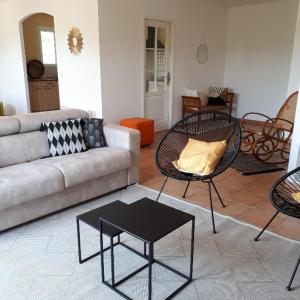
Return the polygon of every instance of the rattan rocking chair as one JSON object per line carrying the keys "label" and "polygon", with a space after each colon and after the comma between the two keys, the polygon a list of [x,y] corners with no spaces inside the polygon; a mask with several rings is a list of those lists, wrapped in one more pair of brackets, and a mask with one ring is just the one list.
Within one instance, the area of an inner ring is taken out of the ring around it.
{"label": "rattan rocking chair", "polygon": [[[242,134],[242,140],[241,151],[246,154],[252,154],[259,160],[270,163],[284,163],[288,161],[289,157],[289,144],[293,132],[295,112],[298,98],[298,92],[294,92],[286,100],[275,118],[271,118],[263,114],[255,112],[251,112],[244,115],[241,120]],[[258,130],[253,126],[253,122],[249,121],[247,117],[255,115],[261,117],[265,120]]]}
{"label": "rattan rocking chair", "polygon": [[[167,176],[161,188],[156,201],[158,201],[168,179],[171,178],[188,182],[182,198],[185,198],[191,181],[200,181],[208,184],[209,197],[210,203],[213,232],[216,233],[211,189],[213,188],[216,192],[217,196],[223,207],[225,206],[213,180],[213,178],[225,171],[230,165],[240,150],[241,136],[241,132],[239,123],[236,119],[225,113],[221,112],[201,112],[187,117],[174,125],[167,133],[161,141],[157,148],[155,156],[156,164],[162,175]],[[177,160],[181,152],[187,143],[189,138],[209,142],[227,140],[227,146],[225,151],[215,170],[210,175],[202,176],[181,172],[176,169],[171,161]]]}
{"label": "rattan rocking chair", "polygon": [[[292,198],[292,193],[300,191],[300,166],[285,175],[278,180],[273,186],[270,192],[270,201],[277,211],[261,231],[253,240],[258,241],[260,237],[277,216],[280,212],[286,215],[296,218],[300,219],[300,204]],[[300,263],[300,255],[293,272],[287,287],[287,290],[291,290],[291,286]]]}

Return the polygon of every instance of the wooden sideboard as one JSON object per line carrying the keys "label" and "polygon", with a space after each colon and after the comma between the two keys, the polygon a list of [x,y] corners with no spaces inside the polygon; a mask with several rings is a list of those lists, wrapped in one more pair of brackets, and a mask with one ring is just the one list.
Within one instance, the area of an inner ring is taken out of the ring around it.
{"label": "wooden sideboard", "polygon": [[235,93],[231,92],[227,92],[225,98],[226,105],[222,106],[214,105],[210,105],[202,106],[201,103],[201,97],[182,96],[182,118],[184,118],[186,113],[206,112],[213,111],[225,111],[229,113],[231,115],[232,111],[233,101],[234,101]]}
{"label": "wooden sideboard", "polygon": [[29,92],[30,100],[31,112],[36,112],[45,111],[56,110],[60,109],[59,97],[58,82],[57,80],[38,80],[34,81],[29,81]]}

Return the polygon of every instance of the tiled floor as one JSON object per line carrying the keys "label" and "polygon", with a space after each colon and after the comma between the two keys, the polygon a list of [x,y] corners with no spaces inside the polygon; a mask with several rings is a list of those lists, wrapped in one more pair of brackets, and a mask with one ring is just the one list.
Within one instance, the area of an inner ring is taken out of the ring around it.
{"label": "tiled floor", "polygon": [[[228,215],[237,219],[254,225],[262,228],[276,211],[269,202],[268,194],[271,187],[276,180],[286,172],[286,171],[250,176],[243,176],[235,170],[229,168],[215,179],[217,187],[222,197],[226,203],[226,207],[222,208],[218,200],[214,202],[215,210],[225,215]],[[148,187],[158,190],[162,185],[164,178],[155,166],[154,155],[156,147],[164,133],[158,133],[155,138],[155,144],[141,148],[141,184]],[[273,232],[296,240],[300,240],[300,220],[288,217],[280,213],[268,229]],[[207,185],[200,182],[193,182],[190,186],[186,200],[204,207],[209,208],[208,191]],[[182,197],[186,184],[185,182],[178,181],[170,179],[165,188],[164,192],[173,196]]]}

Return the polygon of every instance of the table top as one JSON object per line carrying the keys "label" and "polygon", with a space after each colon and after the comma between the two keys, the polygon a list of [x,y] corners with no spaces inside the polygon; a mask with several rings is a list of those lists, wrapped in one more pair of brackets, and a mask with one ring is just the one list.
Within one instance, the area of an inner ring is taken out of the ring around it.
{"label": "table top", "polygon": [[[122,212],[124,207],[125,207],[129,206],[127,204],[118,200],[111,203],[95,209],[82,214],[77,216],[78,219],[99,231],[99,217],[106,214],[107,212],[114,211],[118,211]],[[118,235],[122,233],[123,231],[115,227],[113,227],[107,224],[103,224],[103,233],[109,236],[113,237]]]}
{"label": "table top", "polygon": [[135,202],[120,209],[108,208],[105,212],[101,213],[100,220],[103,220],[103,226],[106,222],[129,234],[133,235],[137,238],[149,243],[153,243],[157,241],[195,218],[194,216],[171,207],[147,198],[143,198]]}

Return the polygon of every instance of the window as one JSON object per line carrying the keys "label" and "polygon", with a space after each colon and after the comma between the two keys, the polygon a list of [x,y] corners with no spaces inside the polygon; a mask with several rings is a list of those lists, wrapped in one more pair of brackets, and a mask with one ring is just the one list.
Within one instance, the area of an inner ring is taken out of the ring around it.
{"label": "window", "polygon": [[55,43],[55,39],[54,30],[51,28],[40,28],[38,29],[40,45],[41,53],[41,59],[44,65],[55,65],[56,63],[56,56]]}

